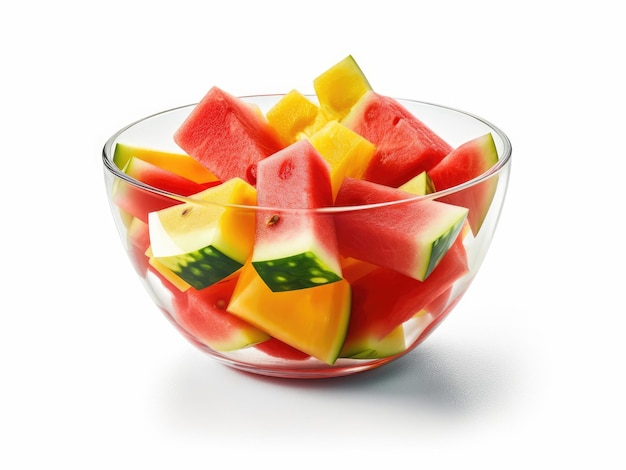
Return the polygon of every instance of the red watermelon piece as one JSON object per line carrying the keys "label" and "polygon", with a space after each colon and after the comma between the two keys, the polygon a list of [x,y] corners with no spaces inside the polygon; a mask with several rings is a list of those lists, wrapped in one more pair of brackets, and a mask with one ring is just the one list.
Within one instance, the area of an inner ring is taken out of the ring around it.
{"label": "red watermelon piece", "polygon": [[311,356],[275,338],[271,338],[268,340],[254,346],[259,350],[272,357],[288,360],[305,360],[310,358]]}
{"label": "red watermelon piece", "polygon": [[[376,206],[338,213],[335,218],[335,225],[340,252],[344,256],[353,258],[391,269],[418,280],[424,280],[431,274],[459,234],[467,216],[467,209],[429,199],[419,199],[404,203]],[[404,200],[414,198],[412,194],[390,187],[368,181],[349,178],[345,178],[336,198],[336,204],[343,206],[352,206]]]}
{"label": "red watermelon piece", "polygon": [[156,188],[176,194],[186,196],[197,193],[203,190],[216,185],[218,181],[213,181],[198,183],[171,171],[139,158],[131,156],[123,170],[126,174],[137,180]]}
{"label": "red watermelon piece", "polygon": [[273,209],[258,209],[256,216],[256,228],[252,264],[260,276],[273,291],[295,290],[317,286],[341,280],[341,273],[335,228],[332,216],[313,213],[305,210],[333,206],[333,199],[329,165],[307,139],[302,139],[258,163],[257,170],[257,201],[259,206]]}
{"label": "red watermelon piece", "polygon": [[140,276],[144,276],[149,266],[149,259],[146,253],[150,243],[148,224],[140,219],[135,217],[128,225],[127,238],[129,246],[128,247],[132,265]]}
{"label": "red watermelon piece", "polygon": [[[152,187],[183,196],[189,196],[220,183],[217,181],[203,183],[197,183],[170,171],[136,157],[130,157],[123,170],[127,175]],[[147,223],[148,213],[178,204],[179,201],[133,185],[119,178],[114,189],[113,200],[118,206],[132,215]]]}
{"label": "red watermelon piece", "polygon": [[390,186],[397,187],[424,171],[428,171],[452,151],[452,147],[395,99],[369,91],[362,96],[341,123],[377,146],[363,177],[367,180]]}
{"label": "red watermelon piece", "polygon": [[174,299],[175,320],[180,327],[194,339],[216,351],[229,351],[238,349],[268,340],[270,336],[241,319],[227,312],[226,308],[230,300],[238,279],[235,275],[231,277],[201,290],[190,288],[183,294],[177,295]]}
{"label": "red watermelon piece", "polygon": [[282,143],[276,132],[269,124],[265,116],[258,107],[226,92],[217,87],[213,87],[194,108],[187,118],[175,133],[174,140],[183,149],[223,182],[235,177],[240,177],[251,184],[255,184],[255,166],[258,162],[282,148]]}
{"label": "red watermelon piece", "polygon": [[[485,173],[497,163],[498,155],[492,134],[490,133],[473,139],[459,146],[434,167],[427,172],[430,177],[437,191],[445,190],[469,181]],[[469,208],[468,219],[473,235],[477,235],[487,214],[497,187],[498,175],[493,175],[489,179],[460,191],[440,198],[440,201]]]}
{"label": "red watermelon piece", "polygon": [[397,327],[446,293],[453,283],[468,272],[466,252],[461,238],[459,237],[430,276],[423,282],[414,279],[387,268],[380,268],[364,276],[352,283],[352,308],[346,343],[355,342],[362,342],[362,338],[371,336],[380,340]]}

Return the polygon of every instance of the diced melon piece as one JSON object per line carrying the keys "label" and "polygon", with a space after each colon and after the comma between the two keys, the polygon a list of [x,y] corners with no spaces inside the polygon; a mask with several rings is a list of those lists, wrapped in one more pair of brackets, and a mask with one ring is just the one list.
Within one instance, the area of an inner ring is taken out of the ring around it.
{"label": "diced melon piece", "polygon": [[208,182],[198,183],[164,168],[135,156],[131,156],[128,160],[123,170],[127,175],[150,186],[179,195],[186,196],[200,192],[203,190],[216,185],[219,181],[215,179]]}
{"label": "diced melon piece", "polygon": [[239,178],[233,178],[218,186],[206,190],[193,196],[198,202],[188,202],[149,214],[149,225],[151,245],[153,257],[198,290],[204,288],[223,279],[239,269],[252,252],[255,218],[253,209],[237,208],[229,205],[254,205],[256,201],[256,190],[249,184]]}
{"label": "diced melon piece", "polygon": [[148,256],[146,256],[146,251],[149,247],[150,242],[149,237],[148,225],[140,219],[133,217],[128,224],[126,236],[128,244],[127,249],[132,262],[132,264],[138,274],[143,277],[145,275],[148,265]]}
{"label": "diced melon piece", "polygon": [[319,107],[308,98],[298,91],[294,89],[281,98],[266,114],[269,124],[275,129],[285,146],[286,146],[308,136],[312,135],[326,123],[326,119],[320,111]]}
{"label": "diced melon piece", "polygon": [[376,149],[374,145],[358,134],[336,121],[331,121],[309,138],[311,143],[330,165],[331,169],[331,181],[334,199],[345,177],[350,177],[360,179],[363,175]]}
{"label": "diced melon piece", "polygon": [[[423,281],[432,273],[457,237],[466,219],[468,209],[432,200],[426,199],[397,204],[377,205],[369,208],[338,213],[335,219],[336,231],[342,255],[355,258],[395,270],[400,273],[418,280]],[[371,204],[405,200],[413,197],[408,193],[397,189],[363,180],[346,178],[340,189],[336,201],[337,205],[348,206]]]}
{"label": "diced melon piece", "polygon": [[329,166],[307,139],[297,142],[259,162],[257,168],[257,187],[259,208],[256,218],[255,240],[252,263],[261,277],[273,291],[285,291],[305,288],[339,281],[342,277],[334,225],[332,216],[307,210],[332,206],[332,194]]}
{"label": "diced melon piece", "polygon": [[[129,156],[122,171],[136,180],[158,189],[182,196],[189,196],[215,185],[217,181],[198,183],[137,157]],[[148,213],[178,204],[179,202],[176,198],[166,196],[130,183],[118,177],[113,184],[112,199],[117,206],[127,213],[145,222],[148,220]]]}
{"label": "diced melon piece", "polygon": [[430,194],[435,192],[435,188],[430,176],[424,171],[419,174],[408,181],[399,187],[398,189],[417,195],[425,195]]}
{"label": "diced melon piece", "polygon": [[174,298],[174,306],[175,320],[185,333],[192,336],[192,339],[216,351],[223,352],[238,350],[268,340],[269,335],[238,317],[229,313],[226,309],[237,282],[237,277],[233,276],[201,290],[189,289],[184,296],[178,296]]}
{"label": "diced melon piece", "polygon": [[228,311],[285,343],[328,364],[333,364],[336,360],[343,344],[347,329],[350,314],[351,294],[350,284],[346,280],[300,290],[284,292],[273,292],[250,264],[246,264],[240,273],[238,282],[227,309]]}
{"label": "diced melon piece", "polygon": [[398,325],[395,329],[382,338],[378,338],[373,332],[365,331],[361,337],[354,334],[347,338],[340,353],[340,357],[359,359],[373,359],[389,357],[404,352],[406,348],[404,329],[403,325]]}
{"label": "diced melon piece", "polygon": [[213,182],[217,181],[217,177],[204,167],[196,160],[188,155],[132,146],[120,143],[116,143],[113,161],[122,170],[130,158],[135,157],[169,171],[185,178],[199,184]]}
{"label": "diced melon piece", "polygon": [[311,356],[275,338],[271,338],[263,342],[256,344],[255,348],[269,356],[286,360],[304,361],[310,358]]}
{"label": "diced melon piece", "polygon": [[187,118],[174,134],[174,140],[182,149],[208,169],[223,182],[237,176],[254,185],[254,169],[257,162],[283,147],[282,143],[276,132],[269,124],[264,114],[258,106],[228,93],[214,86],[193,109]]}
{"label": "diced melon piece", "polygon": [[364,179],[394,187],[398,187],[423,171],[428,171],[445,157],[453,148],[423,122],[409,112],[398,100],[369,91],[363,95],[341,122],[352,130],[376,145],[376,152],[365,172]]}
{"label": "diced melon piece", "polygon": [[[469,181],[481,175],[486,172],[497,163],[499,158],[493,137],[490,132],[462,144],[451,152],[438,164],[428,172],[436,187],[439,191],[451,188]],[[494,175],[488,179],[472,186],[443,197],[439,200],[446,202],[459,205],[469,209],[468,220],[473,234],[477,235],[486,217],[497,188],[498,176]]]}
{"label": "diced melon piece", "polygon": [[423,310],[429,311],[430,305],[448,292],[453,283],[468,273],[468,263],[466,251],[461,238],[457,238],[432,274],[425,281],[419,281],[388,268],[379,268],[370,272],[351,283],[352,289],[352,307],[349,329],[346,338],[347,344],[370,337],[382,339],[400,325],[414,317]]}
{"label": "diced melon piece", "polygon": [[314,88],[319,101],[321,110],[326,116],[328,120],[336,119],[340,120],[347,114],[355,103],[360,99],[363,94],[372,89],[367,79],[353,57],[350,55],[331,67],[314,79]]}

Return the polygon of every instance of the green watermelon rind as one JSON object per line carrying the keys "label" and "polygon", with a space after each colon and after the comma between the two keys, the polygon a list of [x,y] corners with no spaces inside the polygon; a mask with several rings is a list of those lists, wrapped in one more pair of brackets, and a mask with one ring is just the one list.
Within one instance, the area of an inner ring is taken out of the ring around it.
{"label": "green watermelon rind", "polygon": [[210,245],[192,252],[177,255],[162,257],[156,259],[197,290],[203,289],[218,282],[239,270],[243,265],[225,254],[215,247]]}
{"label": "green watermelon rind", "polygon": [[438,265],[441,260],[449,250],[464,226],[466,219],[465,214],[463,217],[459,218],[457,222],[446,231],[442,233],[439,237],[432,241],[429,259],[428,260],[428,264],[423,279],[426,279],[434,270]]}
{"label": "green watermelon rind", "polygon": [[328,266],[312,251],[305,252],[282,258],[272,259],[261,261],[253,261],[252,264],[259,275],[270,289],[274,292],[286,291],[304,289],[331,283],[336,282],[342,279],[335,271]]}

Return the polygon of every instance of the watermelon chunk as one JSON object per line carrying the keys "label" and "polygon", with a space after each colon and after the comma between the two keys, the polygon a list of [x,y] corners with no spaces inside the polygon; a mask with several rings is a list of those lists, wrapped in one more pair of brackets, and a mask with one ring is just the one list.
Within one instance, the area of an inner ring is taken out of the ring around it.
{"label": "watermelon chunk", "polygon": [[352,107],[364,94],[372,89],[372,87],[359,66],[351,55],[349,55],[322,73],[313,80],[314,88],[320,104],[321,111],[328,120],[340,120],[349,112]]}
{"label": "watermelon chunk", "polygon": [[349,128],[377,146],[376,151],[365,171],[363,179],[394,187],[398,187],[420,173],[429,170],[452,151],[452,147],[425,124],[412,114],[401,104],[393,98],[381,95],[371,90],[363,95],[341,122]]}
{"label": "watermelon chunk", "polygon": [[271,338],[266,341],[256,344],[255,347],[259,350],[272,357],[288,360],[295,360],[302,361],[310,358],[311,356],[275,338]]}
{"label": "watermelon chunk", "polygon": [[338,356],[344,341],[350,316],[351,294],[350,284],[344,280],[309,288],[283,292],[274,292],[270,289],[251,264],[246,264],[239,274],[239,280],[226,310],[269,334],[271,336],[291,346],[328,364],[334,364]]}
{"label": "watermelon chunk", "polygon": [[367,338],[381,339],[388,335],[397,327],[410,319],[446,293],[453,283],[468,272],[467,258],[463,242],[459,236],[431,275],[424,282],[413,279],[388,268],[379,268],[363,276],[352,283],[352,307],[350,323],[346,339],[346,349],[349,345],[362,343]]}
{"label": "watermelon chunk", "polygon": [[192,196],[197,202],[188,202],[148,214],[152,256],[196,289],[202,289],[227,277],[239,269],[251,254],[254,237],[255,216],[253,210],[243,210],[226,204],[254,205],[256,201],[256,191],[254,187],[239,178],[234,178],[221,184]]}
{"label": "watermelon chunk", "polygon": [[331,181],[333,192],[334,199],[345,177],[360,179],[363,175],[364,171],[375,152],[376,148],[373,144],[337,121],[331,121],[310,137],[309,141],[329,164],[331,168]]}
{"label": "watermelon chunk", "polygon": [[194,108],[188,117],[177,130],[174,135],[175,142],[186,152],[198,161],[223,182],[238,176],[254,186],[255,182],[255,166],[257,162],[272,154],[283,147],[281,140],[258,106],[231,95],[217,87],[212,87]]}
{"label": "watermelon chunk", "polygon": [[176,194],[186,196],[197,193],[215,185],[220,182],[214,179],[203,183],[198,183],[155,164],[146,161],[132,155],[128,160],[123,170],[126,174],[135,179],[156,188]]}
{"label": "watermelon chunk", "polygon": [[120,169],[124,168],[131,157],[135,157],[178,175],[199,184],[213,182],[217,182],[217,177],[210,172],[205,168],[196,160],[185,154],[169,152],[117,143],[115,149],[113,161]]}
{"label": "watermelon chunk", "polygon": [[[418,199],[407,203],[377,206],[338,213],[335,220],[336,233],[342,255],[392,269],[405,275],[421,281],[427,278],[435,269],[458,235],[465,221],[468,210],[464,208],[428,199]],[[346,178],[337,195],[336,204],[344,206],[364,205],[392,201],[402,201],[414,196],[398,189],[363,180]]]}
{"label": "watermelon chunk", "polygon": [[149,259],[146,252],[150,245],[148,224],[138,218],[133,218],[128,226],[127,237],[129,248],[129,252],[133,266],[140,276],[144,276],[148,268],[149,263]]}
{"label": "watermelon chunk", "polygon": [[222,352],[236,350],[268,340],[269,336],[265,333],[226,311],[227,306],[237,283],[237,277],[233,276],[202,290],[188,289],[185,294],[174,297],[174,319],[182,329],[194,339],[216,351]]}
{"label": "watermelon chunk", "polygon": [[[492,134],[488,133],[473,139],[459,146],[428,172],[437,191],[445,190],[469,181],[483,174],[496,164],[498,160],[498,154]],[[498,178],[497,174],[484,181],[468,188],[440,198],[441,201],[469,208],[468,220],[473,234],[477,235],[484,221],[496,191]]]}
{"label": "watermelon chunk", "polygon": [[322,127],[327,121],[316,104],[298,91],[294,89],[282,97],[266,114],[267,119],[270,125],[275,129],[285,146],[289,145],[301,139],[313,134]]}
{"label": "watermelon chunk", "polygon": [[329,166],[307,139],[295,143],[259,162],[257,169],[257,197],[259,206],[273,209],[258,209],[256,216],[256,232],[252,260],[252,264],[262,278],[273,291],[284,291],[307,288],[341,280],[341,269],[333,220],[331,216],[311,213],[305,210],[332,206],[332,192]]}
{"label": "watermelon chunk", "polygon": [[425,171],[424,171],[419,174],[408,181],[399,187],[398,189],[417,195],[423,195],[430,194],[435,192],[435,188],[431,178]]}
{"label": "watermelon chunk", "polygon": [[354,332],[347,337],[340,353],[340,357],[356,359],[373,359],[389,357],[402,353],[406,350],[405,334],[403,325],[399,325],[388,334],[381,338],[376,334],[366,331]]}
{"label": "watermelon chunk", "polygon": [[[152,187],[183,196],[188,196],[218,184],[216,180],[203,183],[198,183],[165,169],[136,157],[132,156],[126,160],[126,164],[122,170],[129,176]],[[179,204],[178,200],[133,185],[121,179],[117,179],[114,185],[112,199],[120,208],[142,221],[147,222],[149,212],[156,211]]]}

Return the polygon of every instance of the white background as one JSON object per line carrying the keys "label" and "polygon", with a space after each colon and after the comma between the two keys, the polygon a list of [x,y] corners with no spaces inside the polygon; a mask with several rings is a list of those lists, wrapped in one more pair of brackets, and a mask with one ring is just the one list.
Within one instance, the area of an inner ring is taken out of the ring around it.
{"label": "white background", "polygon": [[[53,468],[238,468],[261,465],[298,469],[330,466],[442,468],[477,465],[483,468],[624,468],[625,420],[625,264],[623,168],[625,127],[624,16],[612,1],[435,1],[296,1],[162,2],[111,1],[100,4],[63,0],[26,2],[0,7],[0,74],[2,247],[3,295],[0,330],[0,469]],[[352,377],[319,381],[289,381],[248,376],[211,361],[179,336],[149,300],[124,255],[105,199],[100,153],[104,140],[127,123],[161,110],[196,101],[214,84],[236,94],[312,91],[312,77],[351,53],[378,92],[448,105],[478,114],[502,128],[512,140],[514,162],[509,194],[490,253],[470,291],[443,325],[412,354],[382,369]]]}

